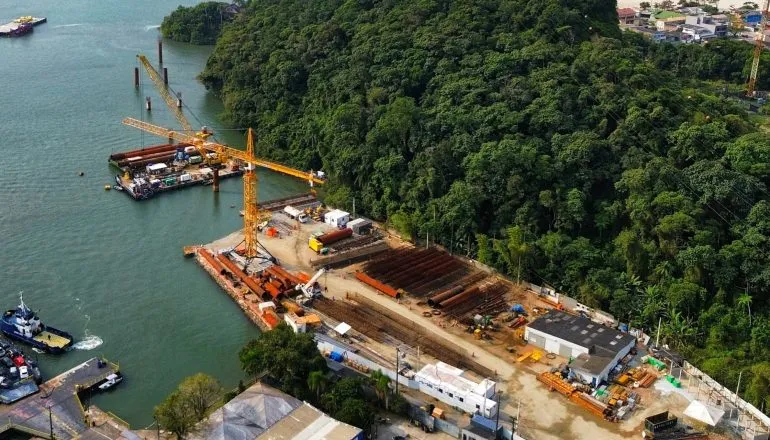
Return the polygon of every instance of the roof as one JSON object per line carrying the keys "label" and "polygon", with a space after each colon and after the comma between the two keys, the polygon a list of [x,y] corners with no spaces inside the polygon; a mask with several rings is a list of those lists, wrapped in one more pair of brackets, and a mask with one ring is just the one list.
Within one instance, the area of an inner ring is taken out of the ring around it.
{"label": "roof", "polygon": [[348,324],[344,322],[342,322],[334,328],[334,331],[338,333],[339,335],[343,335],[349,331],[352,327]]}
{"label": "roof", "polygon": [[621,17],[636,16],[636,10],[635,10],[631,8],[618,8],[617,11],[618,16]]}
{"label": "roof", "polygon": [[362,430],[335,420],[309,404],[306,403],[275,424],[257,438],[273,440],[350,440],[355,438]]}
{"label": "roof", "polygon": [[667,11],[663,10],[665,11],[660,11],[656,13],[655,13],[654,17],[657,19],[662,20],[672,18],[684,18],[686,17],[682,14],[678,12],[671,11]]}
{"label": "roof", "polygon": [[556,310],[552,310],[529,324],[529,328],[551,335],[572,343],[589,349],[589,354],[593,355],[597,354],[614,358],[619,352],[630,344],[635,343],[635,338],[631,335],[596,323],[587,318],[572,315]]}
{"label": "roof", "polygon": [[608,364],[612,362],[613,358],[599,354],[589,355],[585,354],[581,354],[569,365],[570,368],[587,372],[593,375],[598,375],[603,373]]}
{"label": "roof", "polygon": [[434,364],[427,364],[418,372],[416,376],[436,386],[448,385],[452,386],[455,390],[467,393],[473,393],[485,397],[489,389],[496,386],[495,382],[485,378],[481,382],[477,383],[462,376],[464,370],[462,370],[441,362]]}
{"label": "roof", "polygon": [[725,411],[714,407],[709,406],[697,400],[693,400],[685,410],[683,414],[689,417],[712,426],[716,426],[724,415]]}
{"label": "roof", "polygon": [[148,164],[147,169],[152,170],[159,170],[167,168],[167,165],[164,163],[154,163],[156,164],[149,165]]}
{"label": "roof", "polygon": [[366,219],[362,218],[358,218],[353,220],[348,223],[348,227],[363,226],[372,224],[371,220]]}
{"label": "roof", "polygon": [[261,383],[256,383],[216,411],[203,422],[201,429],[189,436],[193,439],[218,440],[253,440],[265,432],[272,426],[296,409],[303,405],[301,401],[276,389]]}
{"label": "roof", "polygon": [[325,214],[324,218],[331,218],[338,219],[350,215],[349,213],[338,209],[335,209]]}
{"label": "roof", "polygon": [[471,423],[462,429],[469,432],[476,436],[491,440],[497,438],[494,432],[487,429],[481,426]]}

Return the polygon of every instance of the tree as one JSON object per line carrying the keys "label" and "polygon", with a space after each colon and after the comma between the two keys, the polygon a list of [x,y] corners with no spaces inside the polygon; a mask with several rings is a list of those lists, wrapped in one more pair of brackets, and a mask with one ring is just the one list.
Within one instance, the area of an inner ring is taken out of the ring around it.
{"label": "tree", "polygon": [[751,307],[752,299],[751,295],[747,292],[743,292],[737,299],[737,303],[740,307],[744,307],[747,309],[749,320],[749,327],[751,327]]}
{"label": "tree", "polygon": [[386,411],[390,409],[389,404],[390,386],[390,378],[379,370],[372,372],[369,379],[371,383],[374,387],[380,400],[384,401]]}
{"label": "tree", "polygon": [[320,371],[312,371],[308,377],[308,387],[310,391],[316,393],[316,400],[319,401],[321,395],[325,392],[328,382],[326,375]]}
{"label": "tree", "polygon": [[183,380],[178,387],[182,394],[188,402],[191,409],[196,420],[201,420],[212,406],[221,400],[223,389],[216,379],[208,375],[202,373],[198,373]]}
{"label": "tree", "polygon": [[328,370],[325,360],[320,354],[311,334],[304,333],[296,334],[288,325],[282,323],[272,331],[262,333],[244,346],[239,355],[243,370],[248,374],[254,376],[265,372],[280,382],[282,390],[299,398],[304,398],[308,396],[309,391],[307,379],[313,371],[318,371],[324,373]]}
{"label": "tree", "polygon": [[154,408],[154,416],[161,427],[175,434],[178,438],[183,439],[186,435],[198,421],[194,416],[194,412],[190,406],[189,400],[186,397],[180,390],[175,390],[161,403]]}
{"label": "tree", "polygon": [[640,2],[640,4],[639,5],[641,9],[648,9],[652,6],[651,5],[649,2],[643,1],[645,2]]}

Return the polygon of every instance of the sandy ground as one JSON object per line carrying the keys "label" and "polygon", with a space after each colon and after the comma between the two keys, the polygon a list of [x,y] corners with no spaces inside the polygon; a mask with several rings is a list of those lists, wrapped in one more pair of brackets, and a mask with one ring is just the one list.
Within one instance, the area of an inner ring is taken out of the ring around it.
{"label": "sandy ground", "polygon": [[381,440],[392,440],[394,436],[404,436],[408,435],[408,439],[421,440],[448,440],[456,438],[440,432],[430,433],[426,433],[414,426],[410,425],[406,419],[397,418],[395,419],[391,419],[389,423],[378,425],[376,439]]}
{"label": "sandy ground", "polygon": [[[669,409],[681,413],[688,403],[685,397],[677,393],[663,394],[652,390],[648,399],[627,419],[619,423],[611,423],[597,418],[558,394],[549,392],[535,377],[537,371],[547,369],[547,365],[515,364],[515,356],[504,351],[507,342],[502,340],[495,344],[495,354],[485,349],[488,342],[475,340],[460,328],[449,328],[442,319],[421,317],[422,308],[407,300],[405,305],[384,295],[357,281],[349,269],[332,269],[319,280],[327,289],[326,296],[344,298],[347,292],[355,292],[399,314],[404,318],[418,323],[474,357],[476,361],[497,373],[497,379],[505,392],[501,402],[503,417],[515,415],[520,408],[521,434],[529,440],[574,439],[608,440],[623,439],[641,436],[644,417]],[[270,238],[260,234],[260,243],[289,270],[313,274],[309,261],[317,255],[306,246],[309,236],[316,231],[333,229],[327,225],[312,223],[303,225],[297,224],[295,230],[278,238]],[[242,240],[242,233],[235,233],[215,243],[216,246],[233,246]],[[413,438],[440,438],[433,434],[426,434],[419,430],[408,431]],[[559,360],[549,360],[544,357],[541,362],[557,365]],[[392,438],[393,434],[382,435],[377,438]]]}

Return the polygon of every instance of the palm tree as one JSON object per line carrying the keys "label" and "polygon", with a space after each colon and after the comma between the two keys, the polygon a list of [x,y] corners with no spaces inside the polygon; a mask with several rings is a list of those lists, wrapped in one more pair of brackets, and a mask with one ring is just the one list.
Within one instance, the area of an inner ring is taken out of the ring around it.
{"label": "palm tree", "polygon": [[312,371],[309,375],[307,381],[308,387],[311,391],[316,393],[317,400],[320,400],[320,396],[325,390],[328,383],[327,377],[320,371]]}
{"label": "palm tree", "polygon": [[741,307],[746,307],[748,312],[749,320],[749,326],[751,327],[752,323],[751,310],[750,306],[752,301],[752,296],[747,292],[743,292],[737,299],[737,304]]}
{"label": "palm tree", "polygon": [[387,411],[389,408],[389,395],[390,391],[389,386],[391,379],[386,375],[379,370],[378,370],[371,373],[370,380],[379,398],[385,402],[385,407]]}

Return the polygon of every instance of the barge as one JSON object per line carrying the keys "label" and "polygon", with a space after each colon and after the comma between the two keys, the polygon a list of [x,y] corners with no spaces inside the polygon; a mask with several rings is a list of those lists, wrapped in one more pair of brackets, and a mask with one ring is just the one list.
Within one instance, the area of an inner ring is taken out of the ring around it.
{"label": "barge", "polygon": [[32,32],[35,26],[37,26],[48,21],[45,17],[22,16],[9,23],[0,26],[0,37],[19,37]]}
{"label": "barge", "polygon": [[122,172],[115,177],[116,188],[127,194],[135,200],[145,200],[161,193],[198,185],[211,185],[224,178],[241,176],[244,171],[240,163],[233,161],[223,164],[214,153],[208,153],[208,157],[204,160],[196,148],[189,144],[182,143],[178,144],[162,144],[110,155],[109,164]]}

